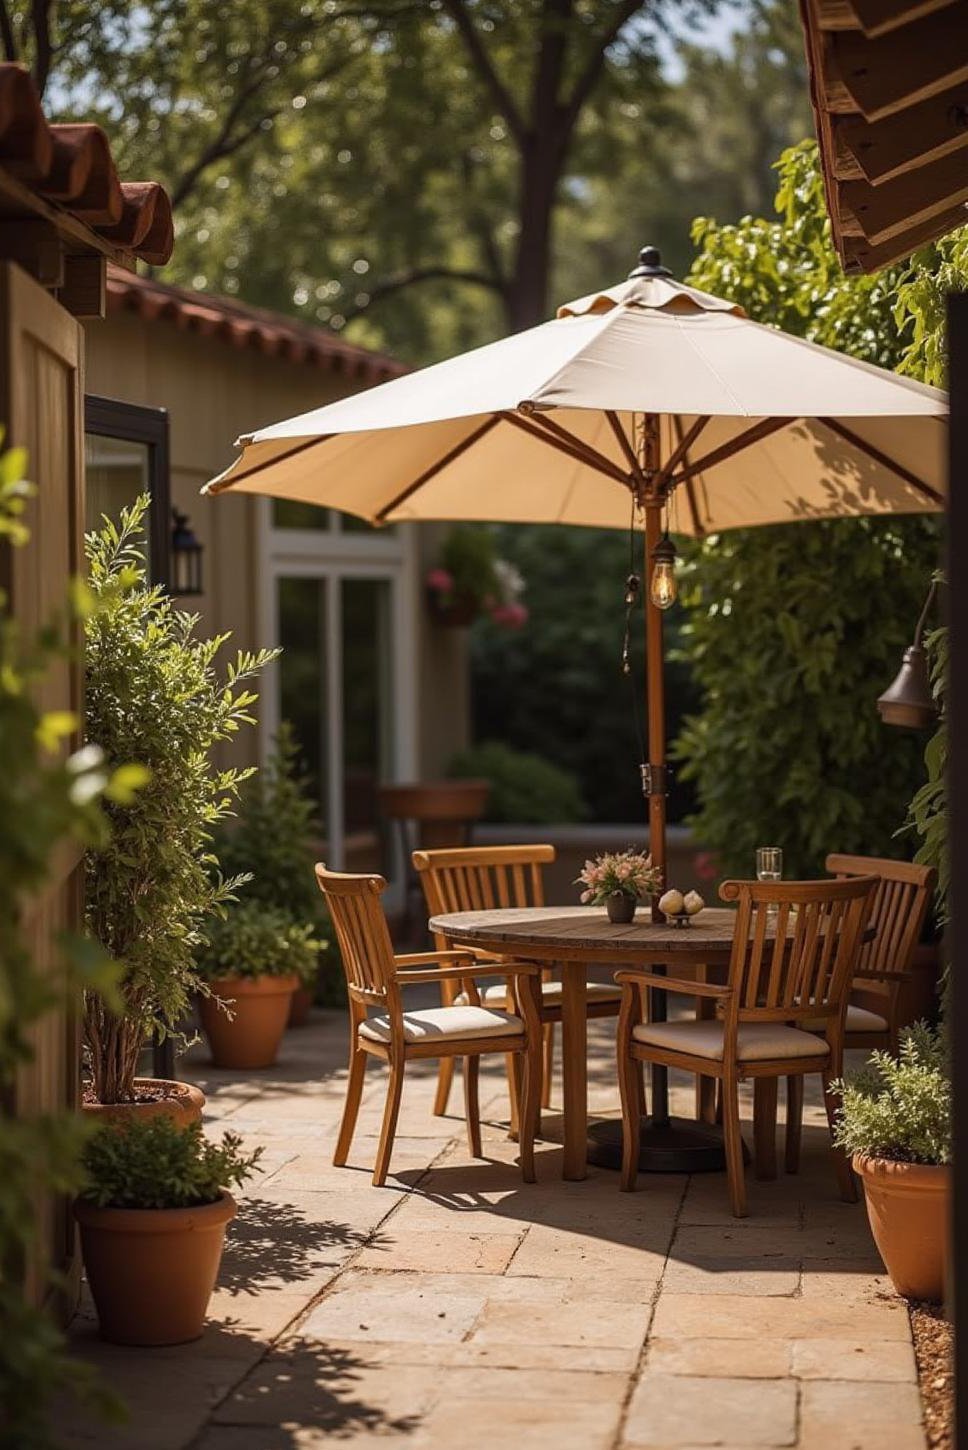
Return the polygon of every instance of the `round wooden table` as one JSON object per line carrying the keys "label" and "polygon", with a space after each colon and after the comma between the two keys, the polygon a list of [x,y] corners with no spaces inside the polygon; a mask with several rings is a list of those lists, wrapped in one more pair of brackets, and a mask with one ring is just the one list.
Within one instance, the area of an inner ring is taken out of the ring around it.
{"label": "round wooden table", "polygon": [[[620,1167],[622,1125],[613,1119],[589,1125],[587,1111],[587,1060],[586,967],[593,962],[617,968],[636,966],[658,971],[699,966],[724,968],[730,959],[735,911],[723,908],[707,908],[686,927],[653,924],[645,907],[630,925],[611,924],[602,907],[540,907],[443,914],[431,918],[430,930],[443,935],[455,946],[465,945],[562,970],[564,1178],[584,1179],[589,1158],[603,1166]],[[689,1172],[723,1168],[722,1135],[708,1124],[669,1119],[666,1068],[655,1066],[652,1072],[652,1116],[644,1129],[640,1159],[643,1170]],[[664,991],[651,993],[652,1020],[664,1020],[666,1007]]]}

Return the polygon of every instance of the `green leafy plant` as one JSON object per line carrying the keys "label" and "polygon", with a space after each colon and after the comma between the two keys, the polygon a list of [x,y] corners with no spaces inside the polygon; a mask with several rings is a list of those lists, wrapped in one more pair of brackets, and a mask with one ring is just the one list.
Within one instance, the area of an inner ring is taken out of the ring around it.
{"label": "green leafy plant", "polygon": [[110,805],[111,839],[89,853],[87,869],[87,921],[92,936],[122,967],[120,1011],[97,991],[86,994],[84,1026],[95,1095],[101,1103],[131,1101],[138,1055],[148,1034],[176,1032],[194,991],[205,988],[193,966],[207,920],[232,894],[239,881],[221,879],[211,848],[211,829],[229,813],[241,783],[252,771],[213,766],[213,748],[253,722],[252,707],[258,696],[245,686],[278,652],[239,652],[220,679],[213,661],[229,636],[196,639],[197,617],[178,610],[160,587],[147,585],[142,548],[142,521],[149,501],[145,495],[115,523],[108,521],[87,539],[89,586],[100,606],[87,621],[86,733],[113,764],[137,761],[150,770],[150,782],[131,802]]}
{"label": "green leafy plant", "polygon": [[214,849],[222,871],[231,877],[251,876],[244,886],[244,902],[258,902],[285,912],[293,922],[308,926],[317,940],[318,958],[303,980],[308,987],[319,970],[321,999],[334,1004],[343,1000],[342,974],[324,899],[316,883],[313,866],[320,853],[321,824],[312,791],[300,766],[299,752],[291,725],[283,721],[273,743],[272,754],[265,768],[241,786],[236,817],[225,822],[216,833]]}
{"label": "green leafy plant", "polygon": [[885,1051],[874,1051],[862,1071],[832,1086],[832,1091],[842,1094],[834,1140],[849,1153],[912,1163],[941,1164],[951,1163],[952,1141],[950,1073],[947,1050],[943,1037],[922,1023],[908,1030],[903,1036],[898,1059]]}
{"label": "green leafy plant", "polygon": [[458,753],[451,761],[447,773],[452,778],[485,778],[491,786],[485,814],[487,821],[521,824],[553,824],[580,821],[586,814],[576,781],[572,775],[540,756],[514,750],[498,741],[488,741]]}
{"label": "green leafy plant", "polygon": [[100,1207],[135,1209],[176,1209],[200,1206],[217,1201],[222,1191],[244,1184],[254,1173],[263,1151],[261,1147],[244,1153],[240,1136],[228,1131],[217,1144],[204,1138],[200,1122],[183,1127],[167,1116],[158,1115],[121,1124],[106,1125],[93,1134],[84,1150],[84,1182],[80,1197]]}
{"label": "green leafy plant", "polygon": [[[83,1391],[116,1417],[119,1407],[66,1351],[61,1333],[38,1299],[58,1286],[52,1274],[27,1292],[27,1265],[44,1267],[48,1245],[40,1240],[46,1221],[37,1206],[57,1195],[73,1192],[79,1183],[83,1126],[76,1113],[18,1111],[17,1094],[21,1070],[34,1061],[38,1036],[52,1013],[77,1008],[83,988],[97,989],[108,1002],[114,1002],[115,967],[105,952],[75,931],[62,932],[50,942],[36,930],[36,906],[70,851],[105,845],[109,833],[102,798],[129,799],[135,777],[111,776],[97,748],[65,749],[80,722],[67,711],[40,711],[36,698],[51,669],[73,655],[69,640],[90,600],[82,585],[75,583],[69,604],[34,637],[24,635],[11,615],[7,598],[0,592],[0,806],[0,1401],[2,1412],[1,1444],[20,1450],[45,1450],[53,1443],[46,1410],[49,1398],[65,1386]],[[0,540],[15,548],[29,542],[22,512],[33,488],[24,481],[24,450],[10,450],[0,457]]]}
{"label": "green leafy plant", "polygon": [[[905,808],[924,776],[916,737],[882,727],[873,705],[877,695],[894,676],[937,559],[938,531],[933,518],[830,520],[741,531],[711,537],[693,549],[681,592],[688,616],[681,645],[702,694],[701,706],[686,719],[673,748],[682,776],[696,784],[699,806],[690,821],[698,838],[718,855],[724,874],[750,875],[756,847],[768,840],[784,847],[786,875],[818,876],[830,849],[890,857],[904,849],[896,836]],[[693,232],[699,248],[689,279],[695,285],[740,302],[752,317],[873,363],[928,375],[936,355],[924,331],[941,324],[937,308],[914,313],[913,279],[940,267],[937,248],[920,252],[911,265],[868,277],[845,277],[833,251],[815,145],[805,143],[781,157],[777,220],[747,218],[731,227],[700,218]]]}
{"label": "green leafy plant", "polygon": [[198,950],[197,971],[205,981],[215,983],[222,978],[252,978],[296,974],[304,985],[310,985],[315,977],[321,943],[312,936],[312,925],[299,923],[286,911],[248,899],[227,909],[224,915],[214,919],[206,929],[207,942]]}

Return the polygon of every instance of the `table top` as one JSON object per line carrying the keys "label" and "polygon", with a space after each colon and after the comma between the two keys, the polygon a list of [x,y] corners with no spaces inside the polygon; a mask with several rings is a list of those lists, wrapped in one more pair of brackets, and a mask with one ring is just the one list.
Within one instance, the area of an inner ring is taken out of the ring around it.
{"label": "table top", "polygon": [[447,937],[451,942],[491,947],[500,953],[505,948],[521,956],[552,957],[556,952],[571,958],[611,960],[654,958],[659,961],[679,956],[728,955],[732,944],[735,910],[727,908],[706,908],[685,927],[677,927],[673,923],[653,924],[648,907],[641,908],[631,924],[611,924],[603,907],[580,906],[572,907],[553,906],[439,914],[430,919],[430,929]]}

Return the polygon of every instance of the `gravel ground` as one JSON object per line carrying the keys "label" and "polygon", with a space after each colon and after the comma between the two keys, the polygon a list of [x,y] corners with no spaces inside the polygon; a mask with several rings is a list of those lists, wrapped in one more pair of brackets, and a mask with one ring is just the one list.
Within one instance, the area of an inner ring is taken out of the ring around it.
{"label": "gravel ground", "polygon": [[942,1306],[914,1302],[910,1309],[920,1388],[923,1401],[929,1450],[953,1450],[953,1408],[954,1388],[953,1365],[953,1327],[945,1318]]}

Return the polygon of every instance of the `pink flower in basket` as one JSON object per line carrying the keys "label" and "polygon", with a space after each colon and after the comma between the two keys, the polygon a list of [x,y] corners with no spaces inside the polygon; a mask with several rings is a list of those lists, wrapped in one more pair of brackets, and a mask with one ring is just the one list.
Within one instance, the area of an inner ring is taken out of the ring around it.
{"label": "pink flower in basket", "polygon": [[527,607],[517,602],[508,603],[495,605],[491,610],[491,617],[494,622],[510,629],[522,628],[529,618]]}
{"label": "pink flower in basket", "polygon": [[429,571],[426,580],[427,587],[437,592],[444,593],[453,591],[455,582],[453,576],[445,569],[440,566]]}

